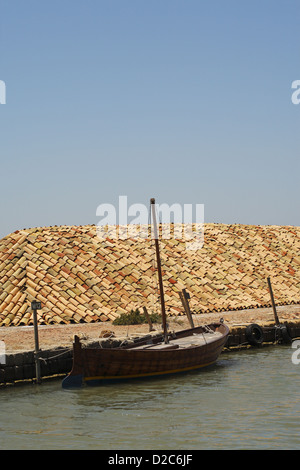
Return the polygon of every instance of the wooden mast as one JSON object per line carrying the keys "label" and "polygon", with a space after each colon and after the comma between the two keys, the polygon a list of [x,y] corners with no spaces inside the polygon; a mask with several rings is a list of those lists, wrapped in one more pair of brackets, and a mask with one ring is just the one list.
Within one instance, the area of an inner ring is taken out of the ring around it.
{"label": "wooden mast", "polygon": [[161,265],[159,249],[159,243],[158,239],[159,235],[157,229],[156,217],[155,210],[155,199],[151,198],[150,202],[152,211],[152,215],[154,228],[154,234],[156,253],[158,273],[159,280],[160,298],[161,304],[162,322],[164,334],[164,340],[166,344],[169,343],[168,337],[166,317],[164,297],[164,294],[162,278]]}

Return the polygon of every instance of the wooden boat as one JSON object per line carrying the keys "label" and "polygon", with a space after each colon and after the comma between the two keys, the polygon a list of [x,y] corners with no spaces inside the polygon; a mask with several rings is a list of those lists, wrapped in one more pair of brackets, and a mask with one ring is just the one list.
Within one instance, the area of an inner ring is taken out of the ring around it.
{"label": "wooden boat", "polygon": [[80,386],[84,383],[92,385],[110,381],[165,375],[194,370],[210,365],[216,362],[227,340],[229,329],[225,324],[218,323],[174,333],[166,345],[163,338],[154,338],[150,344],[147,340],[136,343],[132,346],[125,346],[117,348],[83,348],[77,336],[75,338],[73,354],[73,367],[71,372],[63,381],[63,388]]}
{"label": "wooden boat", "polygon": [[162,317],[163,333],[159,335],[115,348],[84,347],[76,335],[73,347],[73,366],[71,371],[63,381],[62,386],[66,388],[80,386],[84,383],[88,385],[92,385],[110,381],[116,381],[165,375],[189,371],[208,366],[216,362],[227,340],[229,329],[224,323],[220,322],[172,333],[168,332],[165,309],[163,288],[156,221],[154,208],[155,201],[151,198],[159,282]]}

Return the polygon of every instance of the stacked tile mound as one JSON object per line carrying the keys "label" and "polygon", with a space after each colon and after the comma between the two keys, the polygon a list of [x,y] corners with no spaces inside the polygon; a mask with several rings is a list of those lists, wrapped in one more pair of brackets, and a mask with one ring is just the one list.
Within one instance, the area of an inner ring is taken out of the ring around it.
{"label": "stacked tile mound", "polygon": [[[42,309],[38,311],[39,324],[56,324],[90,322],[113,320],[122,313],[146,306],[149,312],[160,311],[153,239],[118,239],[97,237],[96,226],[60,226],[21,230],[7,236],[0,241],[0,326],[32,325],[31,301],[41,301]],[[196,251],[186,249],[185,242],[172,238],[160,241],[166,306],[168,315],[184,315],[179,293],[185,287],[190,294],[190,308],[195,313],[221,311],[270,306],[270,297],[267,285],[267,277],[271,278],[275,299],[277,305],[300,303],[300,227],[282,226],[263,226],[206,224],[204,230],[204,246]]]}

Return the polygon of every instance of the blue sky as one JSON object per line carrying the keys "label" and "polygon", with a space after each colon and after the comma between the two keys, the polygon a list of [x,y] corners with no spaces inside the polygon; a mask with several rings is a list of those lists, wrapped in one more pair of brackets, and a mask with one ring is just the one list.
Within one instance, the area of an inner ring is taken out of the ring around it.
{"label": "blue sky", "polygon": [[292,82],[300,79],[300,0],[148,0],[2,0],[0,4],[0,79],[6,83],[6,104],[0,106],[1,183],[0,187],[1,237],[18,229],[37,226],[97,224],[96,208],[103,203],[118,205],[119,195],[128,195],[128,205],[136,203],[148,204],[152,196],[160,203],[205,204],[205,222],[289,225],[300,225],[299,153],[300,105],[291,104]]}

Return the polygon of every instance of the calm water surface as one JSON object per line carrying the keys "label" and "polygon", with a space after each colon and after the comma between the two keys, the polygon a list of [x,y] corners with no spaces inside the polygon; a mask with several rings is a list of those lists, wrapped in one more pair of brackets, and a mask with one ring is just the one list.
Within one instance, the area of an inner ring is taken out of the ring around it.
{"label": "calm water surface", "polygon": [[294,365],[291,360],[293,349],[289,346],[273,346],[257,350],[223,353],[215,366],[202,371],[166,378],[74,390],[62,390],[60,381],[46,382],[39,386],[31,385],[0,389],[0,449],[118,449],[122,450],[139,449],[165,450],[228,449],[300,449],[300,401],[299,384],[300,365]]}

